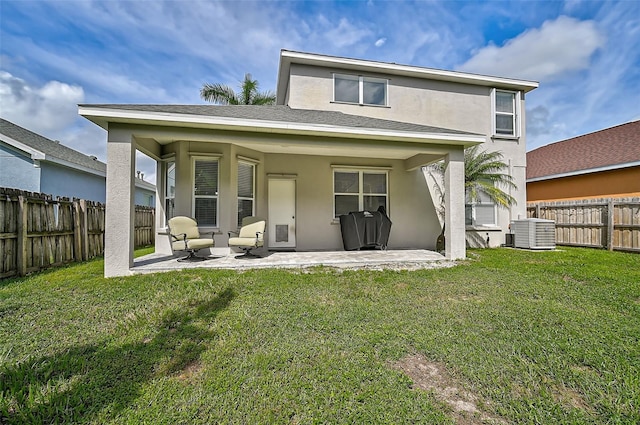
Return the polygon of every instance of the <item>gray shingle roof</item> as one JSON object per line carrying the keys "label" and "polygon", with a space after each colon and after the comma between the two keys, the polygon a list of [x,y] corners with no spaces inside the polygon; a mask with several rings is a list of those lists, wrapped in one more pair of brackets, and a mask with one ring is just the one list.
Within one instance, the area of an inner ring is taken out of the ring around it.
{"label": "gray shingle roof", "polygon": [[322,125],[396,131],[415,132],[456,135],[477,135],[472,133],[449,129],[390,120],[379,119],[347,114],[335,111],[329,111],[294,109],[284,105],[193,105],[162,105],[140,104],[87,104],[79,106],[108,109],[173,114],[205,116],[252,120],[284,122],[301,124]]}
{"label": "gray shingle roof", "polygon": [[48,156],[75,164],[104,173],[106,172],[106,164],[91,157],[47,138],[26,129],[4,119],[0,118],[0,140],[3,135],[43,153]]}

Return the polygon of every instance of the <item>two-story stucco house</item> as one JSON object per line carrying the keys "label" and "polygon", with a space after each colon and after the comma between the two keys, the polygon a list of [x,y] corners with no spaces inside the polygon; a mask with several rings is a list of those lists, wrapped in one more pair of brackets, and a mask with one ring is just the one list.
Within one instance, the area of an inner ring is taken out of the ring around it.
{"label": "two-story stucco house", "polygon": [[[195,217],[202,229],[216,231],[216,246],[227,246],[227,230],[235,230],[243,216],[256,215],[268,219],[266,242],[269,249],[322,250],[342,250],[342,242],[338,217],[351,211],[374,210],[383,205],[393,223],[388,249],[416,248],[433,249],[441,227],[421,166],[445,160],[445,191],[446,257],[453,259],[465,257],[464,147],[484,143],[487,149],[502,151],[520,190],[512,194],[519,202],[511,211],[495,211],[493,223],[484,222],[501,237],[511,219],[526,216],[524,95],[539,85],[535,82],[282,50],[277,85],[277,106],[161,105],[79,105],[81,115],[108,130],[107,204],[121,205],[121,209],[107,209],[105,252],[105,276],[126,275],[133,264],[133,203],[134,157],[136,148],[158,161],[158,231],[164,233],[168,215],[186,215]],[[157,237],[156,251],[171,253],[167,238]]]}

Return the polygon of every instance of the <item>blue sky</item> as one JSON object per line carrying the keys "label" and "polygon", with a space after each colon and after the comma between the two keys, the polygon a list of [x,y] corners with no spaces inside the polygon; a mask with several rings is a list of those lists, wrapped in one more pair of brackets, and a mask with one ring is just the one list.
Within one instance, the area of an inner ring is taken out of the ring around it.
{"label": "blue sky", "polygon": [[[247,71],[260,82],[262,89],[275,89],[280,49],[285,49],[540,81],[540,87],[527,95],[527,150],[567,138],[640,119],[640,0],[610,1],[376,1],[228,1],[220,2],[191,0],[157,1],[76,0],[24,1],[0,0],[0,116],[80,151],[106,160],[106,132],[77,115],[78,103],[206,103],[198,97],[203,82],[222,82],[236,87]],[[151,163],[141,158],[138,167],[151,177],[155,174]]]}

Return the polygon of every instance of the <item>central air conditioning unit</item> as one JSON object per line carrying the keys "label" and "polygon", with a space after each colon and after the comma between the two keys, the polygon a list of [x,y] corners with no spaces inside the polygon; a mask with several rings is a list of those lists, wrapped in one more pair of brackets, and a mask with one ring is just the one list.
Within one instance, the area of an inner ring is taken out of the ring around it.
{"label": "central air conditioning unit", "polygon": [[512,221],[511,229],[514,235],[514,247],[518,248],[535,249],[555,249],[555,222],[551,220],[531,218],[530,219],[516,220]]}

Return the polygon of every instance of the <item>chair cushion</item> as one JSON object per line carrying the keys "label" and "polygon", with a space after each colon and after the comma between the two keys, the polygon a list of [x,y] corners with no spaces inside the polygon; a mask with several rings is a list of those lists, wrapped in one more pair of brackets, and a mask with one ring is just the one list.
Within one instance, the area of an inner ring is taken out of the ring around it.
{"label": "chair cushion", "polygon": [[215,245],[213,239],[207,238],[202,238],[198,239],[187,239],[187,247],[186,249],[184,241],[175,241],[171,244],[174,251],[189,249],[195,249],[195,250],[212,247]]}
{"label": "chair cushion", "polygon": [[253,237],[234,237],[230,238],[228,242],[229,246],[245,247],[263,247],[263,241],[264,240],[260,239],[256,242],[255,233]]}

